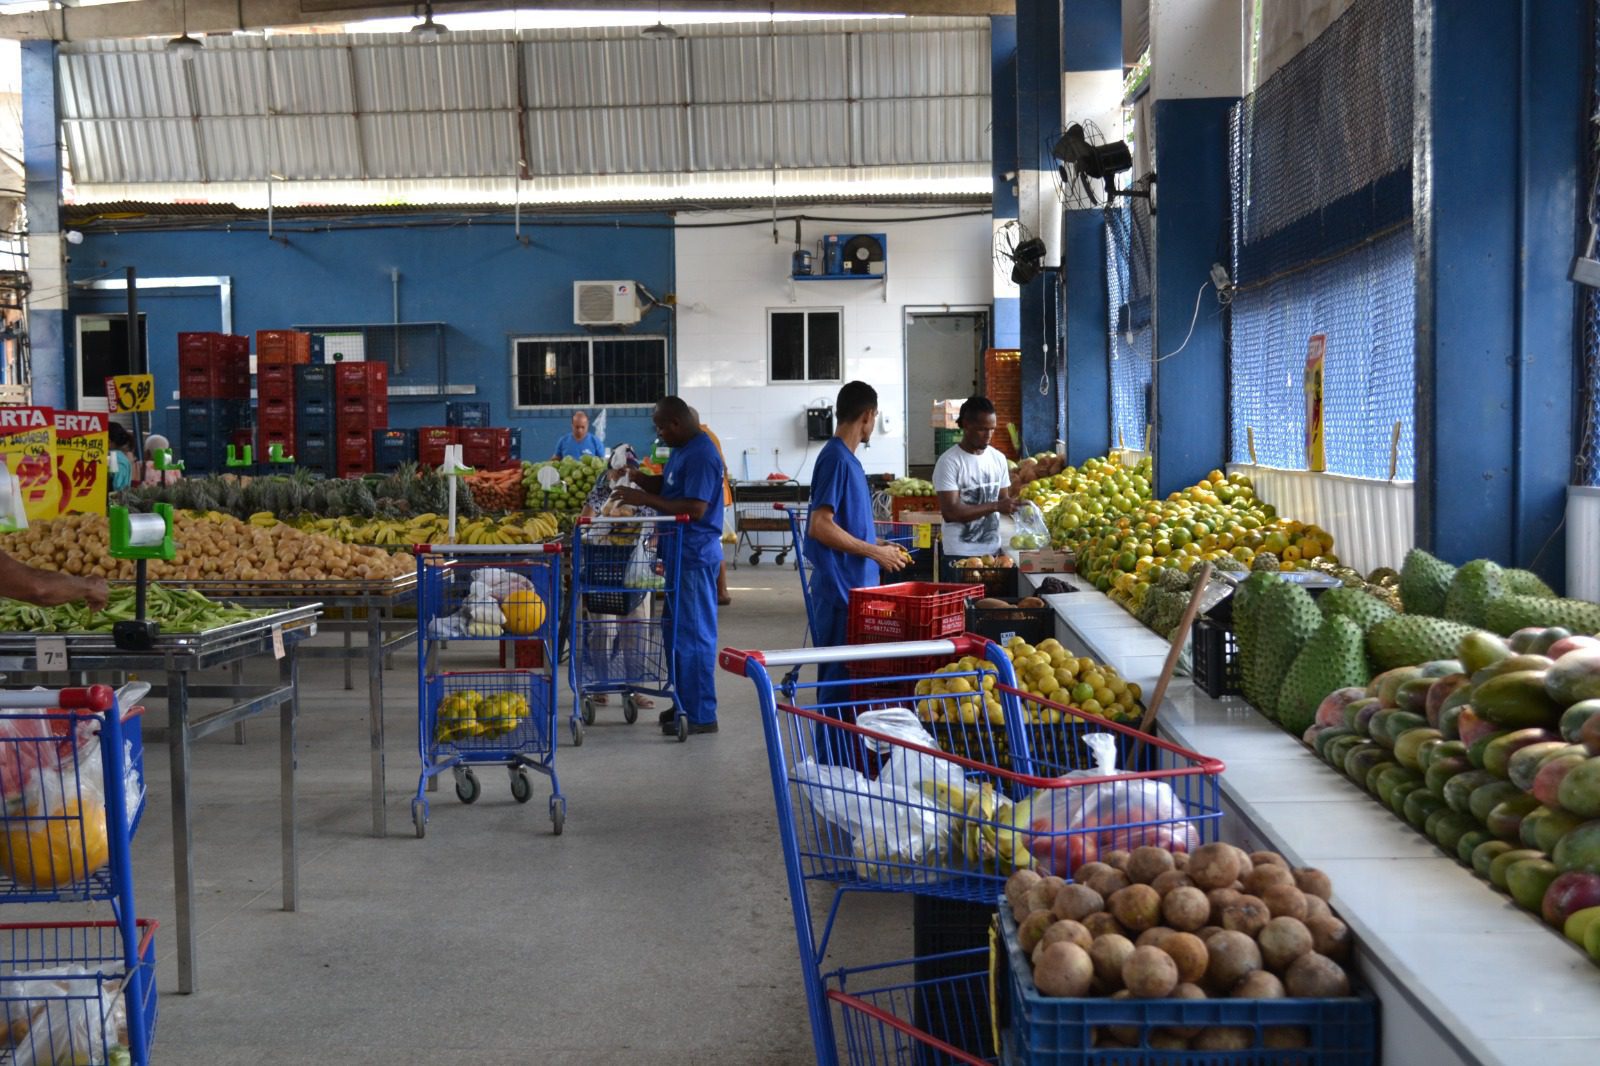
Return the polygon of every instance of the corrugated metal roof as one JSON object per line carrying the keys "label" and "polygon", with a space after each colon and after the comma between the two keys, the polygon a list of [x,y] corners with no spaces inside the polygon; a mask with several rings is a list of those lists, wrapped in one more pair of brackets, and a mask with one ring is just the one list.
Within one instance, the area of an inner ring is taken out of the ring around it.
{"label": "corrugated metal roof", "polygon": [[63,133],[74,183],[83,198],[144,182],[192,187],[279,178],[294,182],[372,183],[375,199],[384,183],[450,179],[480,182],[486,190],[518,173],[598,192],[631,174],[653,186],[706,187],[705,174],[739,175],[779,168],[779,184],[799,179],[784,169],[827,169],[852,182],[863,167],[939,168],[975,180],[986,175],[989,155],[989,40],[984,18],[691,25],[674,41],[647,40],[628,27],[454,33],[434,44],[401,35],[319,35],[207,38],[205,52],[187,64],[166,53],[160,41],[92,41],[62,45],[60,63]]}

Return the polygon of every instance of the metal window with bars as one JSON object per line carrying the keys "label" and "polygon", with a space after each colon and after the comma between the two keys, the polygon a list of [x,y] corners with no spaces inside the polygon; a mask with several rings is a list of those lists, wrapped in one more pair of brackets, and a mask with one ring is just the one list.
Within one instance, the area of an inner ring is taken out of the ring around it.
{"label": "metal window with bars", "polygon": [[577,336],[515,337],[512,352],[512,389],[515,408],[650,405],[669,393],[668,348],[665,336],[593,337]]}
{"label": "metal window with bars", "polygon": [[1110,446],[1145,447],[1149,414],[1149,394],[1153,376],[1154,338],[1151,311],[1151,221],[1148,200],[1134,200],[1130,205],[1107,207],[1106,246],[1110,332],[1109,350],[1112,416]]}
{"label": "metal window with bars", "polygon": [[842,309],[769,310],[769,380],[773,382],[834,382],[842,380]]}

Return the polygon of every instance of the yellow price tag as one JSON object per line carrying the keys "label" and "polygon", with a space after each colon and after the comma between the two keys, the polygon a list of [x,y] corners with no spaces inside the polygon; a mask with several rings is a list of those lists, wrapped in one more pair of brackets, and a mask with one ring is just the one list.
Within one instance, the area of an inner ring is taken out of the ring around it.
{"label": "yellow price tag", "polygon": [[931,546],[932,540],[932,525],[920,524],[914,526],[914,535],[913,542],[915,547],[920,548],[927,548]]}
{"label": "yellow price tag", "polygon": [[107,396],[113,413],[152,413],[155,409],[155,396],[153,374],[119,375],[107,379]]}

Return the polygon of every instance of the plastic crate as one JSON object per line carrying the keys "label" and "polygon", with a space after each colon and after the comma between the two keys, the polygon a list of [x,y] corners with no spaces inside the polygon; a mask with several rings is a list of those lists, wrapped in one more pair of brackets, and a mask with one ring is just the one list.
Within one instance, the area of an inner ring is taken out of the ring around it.
{"label": "plastic crate", "polygon": [[965,632],[980,635],[1003,644],[1013,636],[1018,636],[1033,646],[1056,636],[1056,614],[1052,607],[1017,607],[1017,597],[1010,597],[1007,608],[980,609],[970,603],[965,607]]}
{"label": "plastic crate", "polygon": [[908,658],[880,659],[849,664],[849,676],[860,683],[853,686],[853,697],[858,700],[896,700],[913,696],[916,682],[946,664],[947,660],[936,657],[912,657]]}
{"label": "plastic crate", "polygon": [[[1008,1030],[1014,1063],[1036,1066],[1140,1066],[1163,1063],[1222,1066],[1367,1066],[1378,1061],[1378,1009],[1376,1000],[1364,989],[1351,996],[1333,999],[1201,1000],[1154,999],[1060,998],[1043,996],[1033,983],[1030,964],[1017,939],[1017,927],[1002,894],[998,907],[1001,930],[994,995],[999,1014]],[[1151,1030],[1174,1026],[1240,1027],[1254,1035],[1253,1049],[1233,1051],[1156,1050],[1147,1046]],[[1263,1031],[1279,1028],[1301,1029],[1305,1047],[1290,1049],[1261,1047]],[[1104,1047],[1104,1030],[1110,1026],[1138,1029],[1138,1047]]]}
{"label": "plastic crate", "polygon": [[[937,496],[897,496],[891,498],[891,518],[897,522],[903,513],[909,512],[928,513],[937,513],[939,509]],[[935,536],[939,535],[936,529]]]}
{"label": "plastic crate", "polygon": [[470,427],[474,428],[487,427],[490,422],[490,404],[486,402],[464,401],[452,401],[446,403],[446,427]]}
{"label": "plastic crate", "polygon": [[[987,949],[995,909],[979,902],[918,894],[913,896],[913,971],[916,984],[931,988],[945,979],[955,979],[932,999],[914,1004],[913,1018],[917,1028],[964,1051],[981,1056],[989,1054],[991,1028],[988,991],[984,983],[969,985],[958,980],[972,972],[973,950]],[[969,1019],[977,1023],[976,1028],[951,1024],[951,1019]]]}
{"label": "plastic crate", "polygon": [[1019,595],[1019,570],[1013,566],[1004,567],[950,568],[948,573],[959,576],[962,582],[981,585],[983,590],[982,595],[987,598],[1014,598]]}
{"label": "plastic crate", "polygon": [[981,597],[983,590],[981,586],[927,582],[903,582],[874,588],[851,589],[849,602],[848,643],[879,643],[936,639],[961,632],[965,624],[964,609],[967,599]]}
{"label": "plastic crate", "polygon": [[1237,639],[1231,627],[1210,617],[1201,617],[1192,624],[1191,671],[1194,683],[1212,698],[1241,694],[1240,683]]}
{"label": "plastic crate", "polygon": [[444,463],[445,447],[458,442],[458,430],[453,427],[423,427],[417,430],[417,460],[421,466],[438,467]]}

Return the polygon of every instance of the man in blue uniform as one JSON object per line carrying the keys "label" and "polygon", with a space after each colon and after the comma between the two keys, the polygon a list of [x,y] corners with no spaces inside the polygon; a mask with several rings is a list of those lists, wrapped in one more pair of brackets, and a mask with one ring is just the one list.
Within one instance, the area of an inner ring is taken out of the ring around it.
{"label": "man in blue uniform", "polygon": [[[897,546],[877,544],[871,496],[864,470],[855,453],[858,447],[869,442],[876,422],[878,402],[876,391],[864,382],[852,381],[841,387],[835,402],[836,431],[822,448],[813,470],[805,555],[813,570],[809,585],[815,619],[814,644],[819,647],[846,645],[849,589],[879,585],[879,569],[895,572],[906,566],[907,558]],[[819,665],[819,681],[843,680],[848,674],[842,663]],[[826,701],[847,698],[838,691],[818,697]]]}
{"label": "man in blue uniform", "polygon": [[564,435],[558,442],[552,460],[579,458],[585,455],[592,455],[602,458],[606,455],[604,445],[589,432],[589,420],[587,414],[580,410],[572,415],[570,432]]}
{"label": "man in blue uniform", "polygon": [[[690,733],[717,733],[715,677],[717,645],[717,575],[722,558],[723,496],[724,469],[717,448],[699,426],[690,406],[678,396],[667,396],[656,404],[652,417],[659,439],[672,450],[661,477],[633,474],[640,488],[620,488],[612,495],[621,502],[655,509],[660,514],[687,515],[690,522],[677,527],[683,540],[677,599],[671,606],[674,616],[668,632],[675,670],[676,700],[688,718]],[[660,715],[663,733],[676,734],[673,709]]]}

